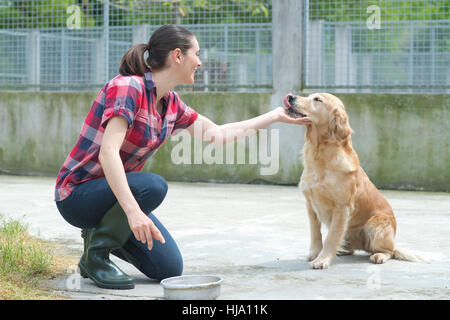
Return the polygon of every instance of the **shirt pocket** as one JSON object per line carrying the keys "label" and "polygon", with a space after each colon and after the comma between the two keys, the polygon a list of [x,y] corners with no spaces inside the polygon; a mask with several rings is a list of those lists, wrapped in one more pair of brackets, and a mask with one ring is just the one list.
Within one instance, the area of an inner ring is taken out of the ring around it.
{"label": "shirt pocket", "polygon": [[129,141],[138,147],[152,147],[151,141],[150,123],[149,125],[148,113],[140,110],[135,116],[134,123],[132,130],[129,135]]}

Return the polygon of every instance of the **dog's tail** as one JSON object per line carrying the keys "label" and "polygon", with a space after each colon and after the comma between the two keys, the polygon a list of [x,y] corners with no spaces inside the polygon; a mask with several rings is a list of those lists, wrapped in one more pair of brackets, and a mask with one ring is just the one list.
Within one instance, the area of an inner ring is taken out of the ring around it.
{"label": "dog's tail", "polygon": [[396,248],[393,253],[393,258],[399,260],[401,260],[413,262],[424,262],[424,258],[420,255],[415,252],[408,250],[404,249],[400,249]]}
{"label": "dog's tail", "polygon": [[420,252],[409,250],[396,248],[393,253],[393,258],[399,260],[409,261],[414,262],[422,262],[429,263],[436,260],[439,260],[443,257],[439,254],[432,253],[426,252]]}

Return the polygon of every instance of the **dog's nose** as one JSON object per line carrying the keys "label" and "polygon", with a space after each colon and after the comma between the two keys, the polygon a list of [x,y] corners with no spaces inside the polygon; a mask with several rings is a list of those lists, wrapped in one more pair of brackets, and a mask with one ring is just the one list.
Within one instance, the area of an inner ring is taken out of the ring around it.
{"label": "dog's nose", "polygon": [[289,94],[288,97],[288,102],[291,103],[295,100],[295,96],[291,94]]}

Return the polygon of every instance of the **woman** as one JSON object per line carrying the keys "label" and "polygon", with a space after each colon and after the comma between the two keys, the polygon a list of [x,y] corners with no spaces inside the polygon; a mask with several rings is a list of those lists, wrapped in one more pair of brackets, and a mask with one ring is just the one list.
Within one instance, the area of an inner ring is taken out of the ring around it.
{"label": "woman", "polygon": [[[66,221],[82,230],[85,246],[79,265],[81,276],[90,278],[100,287],[114,289],[134,289],[134,280],[109,260],[109,252],[135,266],[148,277],[160,280],[181,274],[183,266],[182,257],[176,244],[170,234],[152,213],[162,202],[167,192],[167,182],[157,174],[139,172],[148,158],[177,130],[187,129],[190,134],[195,135],[192,124],[201,125],[202,130],[199,138],[221,144],[246,136],[277,121],[300,124],[308,124],[308,119],[291,119],[281,107],[250,120],[218,126],[183,103],[172,89],[179,84],[193,84],[195,72],[201,65],[198,42],[193,34],[179,25],[164,25],[154,32],[148,44],[136,44],[122,58],[119,75],[108,82],[98,94],[84,123],[81,133],[75,146],[64,163],[58,175],[55,191],[55,200],[59,211]],[[144,59],[144,52],[148,51],[148,58]]]}

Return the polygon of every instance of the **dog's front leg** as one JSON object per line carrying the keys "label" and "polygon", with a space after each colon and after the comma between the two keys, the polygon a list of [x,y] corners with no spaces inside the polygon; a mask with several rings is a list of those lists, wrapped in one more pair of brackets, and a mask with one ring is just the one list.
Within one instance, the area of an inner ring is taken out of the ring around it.
{"label": "dog's front leg", "polygon": [[349,212],[347,208],[345,207],[343,208],[336,209],[333,213],[331,224],[326,238],[324,243],[323,248],[319,255],[311,264],[314,269],[324,269],[328,268],[337,251],[341,244],[346,230]]}
{"label": "dog's front leg", "polygon": [[308,261],[312,261],[317,258],[322,249],[323,245],[322,244],[321,223],[318,219],[317,215],[313,209],[309,200],[306,201],[306,202],[310,225],[310,252],[308,257]]}

